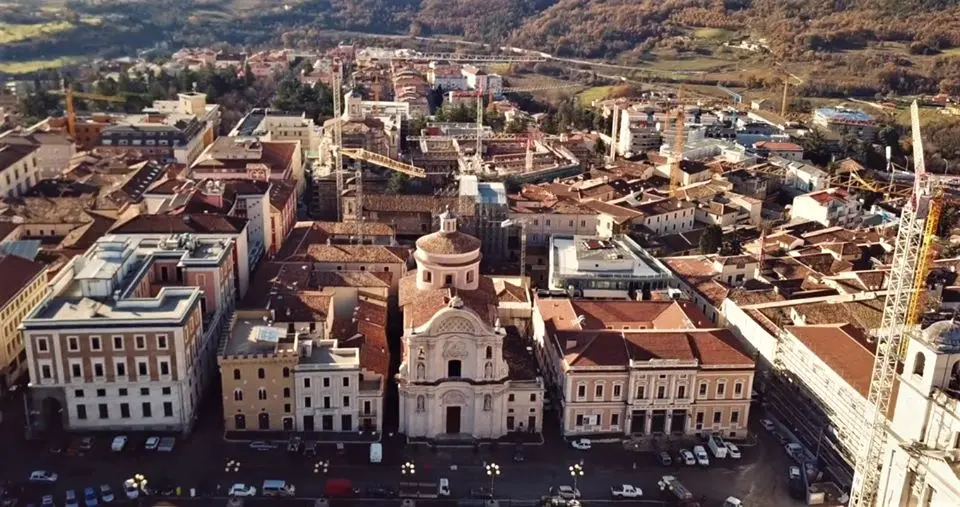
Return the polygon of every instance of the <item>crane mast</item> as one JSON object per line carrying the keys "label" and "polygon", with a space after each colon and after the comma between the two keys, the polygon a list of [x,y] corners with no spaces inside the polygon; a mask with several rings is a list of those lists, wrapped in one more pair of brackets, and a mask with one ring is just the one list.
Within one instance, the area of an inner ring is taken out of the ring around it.
{"label": "crane mast", "polygon": [[333,99],[334,133],[333,147],[334,157],[334,170],[336,182],[336,193],[337,215],[338,222],[343,220],[342,200],[342,196],[344,189],[344,181],[342,155],[342,113],[341,62],[338,60],[334,62],[332,76],[331,84]]}
{"label": "crane mast", "polygon": [[877,334],[876,353],[868,396],[868,405],[873,407],[873,413],[867,414],[870,436],[857,461],[849,507],[871,507],[875,506],[880,477],[880,468],[886,437],[886,420],[905,336],[910,332],[917,314],[915,294],[919,283],[921,287],[924,280],[918,278],[924,256],[925,236],[931,222],[938,220],[937,199],[932,195],[931,182],[926,173],[920,132],[918,107],[915,101],[911,107],[915,184],[913,192],[902,211],[894,251],[893,259],[888,276],[888,284],[880,330]]}

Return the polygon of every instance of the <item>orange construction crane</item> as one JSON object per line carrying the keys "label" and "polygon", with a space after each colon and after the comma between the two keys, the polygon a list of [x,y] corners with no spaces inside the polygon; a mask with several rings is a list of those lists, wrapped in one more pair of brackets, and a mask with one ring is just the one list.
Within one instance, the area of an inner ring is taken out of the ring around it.
{"label": "orange construction crane", "polygon": [[126,101],[126,96],[110,96],[94,93],[74,92],[71,85],[67,85],[63,90],[51,92],[54,94],[61,95],[65,97],[67,119],[67,131],[70,136],[76,137],[76,113],[74,103],[74,98],[117,103],[122,103]]}

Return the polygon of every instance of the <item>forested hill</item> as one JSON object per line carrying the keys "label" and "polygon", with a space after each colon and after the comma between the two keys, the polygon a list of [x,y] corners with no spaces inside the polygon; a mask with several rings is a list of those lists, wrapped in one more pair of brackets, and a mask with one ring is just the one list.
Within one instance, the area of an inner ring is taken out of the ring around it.
{"label": "forested hill", "polygon": [[[108,0],[15,0],[0,5],[0,23],[37,23],[37,16],[54,16],[74,23],[76,29],[45,33],[40,37],[6,40],[0,49],[0,59],[19,59],[131,46],[164,40],[183,45],[221,41],[244,44],[265,44],[279,41],[282,33],[327,28],[397,34],[456,35],[483,42],[535,48],[562,56],[638,59],[661,39],[683,34],[691,28],[720,28],[741,34],[767,38],[776,56],[801,59],[807,52],[828,52],[860,47],[872,41],[895,41],[922,45],[936,51],[960,46],[960,0]],[[75,22],[92,17],[104,21],[95,25]]]}

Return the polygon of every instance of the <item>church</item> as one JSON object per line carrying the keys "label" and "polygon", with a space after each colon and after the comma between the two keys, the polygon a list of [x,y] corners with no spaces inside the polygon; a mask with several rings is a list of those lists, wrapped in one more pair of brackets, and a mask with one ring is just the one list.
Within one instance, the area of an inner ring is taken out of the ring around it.
{"label": "church", "polygon": [[400,281],[399,303],[403,314],[402,360],[397,377],[400,409],[399,431],[411,438],[444,439],[494,439],[516,432],[539,433],[542,427],[544,384],[536,369],[529,366],[529,355],[518,336],[512,335],[499,323],[497,293],[490,278],[480,275],[481,241],[457,230],[458,222],[456,214],[448,210],[440,215],[440,230],[418,238],[414,255],[417,270]]}

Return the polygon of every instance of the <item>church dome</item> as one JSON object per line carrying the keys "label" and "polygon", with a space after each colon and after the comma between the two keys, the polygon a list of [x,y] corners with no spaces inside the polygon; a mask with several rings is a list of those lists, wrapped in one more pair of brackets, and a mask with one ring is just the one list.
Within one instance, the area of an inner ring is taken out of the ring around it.
{"label": "church dome", "polygon": [[423,236],[416,241],[417,248],[428,254],[443,255],[457,255],[466,254],[480,250],[481,242],[477,237],[457,231],[457,214],[448,209],[439,216],[441,227],[439,231]]}
{"label": "church dome", "polygon": [[955,322],[951,320],[943,320],[935,323],[926,328],[923,332],[923,337],[925,341],[939,348],[960,348],[960,326]]}

